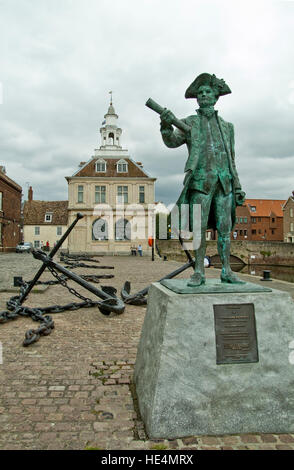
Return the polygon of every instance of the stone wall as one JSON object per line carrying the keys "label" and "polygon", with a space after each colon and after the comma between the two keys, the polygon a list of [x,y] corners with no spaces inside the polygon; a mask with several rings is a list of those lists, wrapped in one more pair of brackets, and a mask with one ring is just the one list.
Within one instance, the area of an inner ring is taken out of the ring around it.
{"label": "stone wall", "polygon": [[[249,264],[282,265],[294,266],[294,243],[293,243],[258,241],[231,241],[231,254],[241,259],[244,263]],[[185,253],[181,248],[181,246],[178,240],[157,240],[156,242],[162,257],[166,255],[168,259],[181,260],[185,261],[187,258]],[[207,245],[206,254],[209,256],[217,255],[217,241],[207,241]]]}

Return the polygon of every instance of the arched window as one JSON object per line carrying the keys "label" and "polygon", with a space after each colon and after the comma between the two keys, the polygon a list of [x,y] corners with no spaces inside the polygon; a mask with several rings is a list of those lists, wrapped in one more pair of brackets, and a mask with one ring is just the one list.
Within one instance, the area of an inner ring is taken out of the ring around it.
{"label": "arched window", "polygon": [[98,241],[108,240],[108,224],[106,220],[102,218],[99,218],[94,221],[92,225],[92,240],[100,240]]}
{"label": "arched window", "polygon": [[110,145],[114,145],[114,135],[111,131],[108,136]]}
{"label": "arched window", "polygon": [[115,225],[115,238],[117,241],[122,240],[130,240],[131,238],[131,223],[126,219],[125,219],[122,218],[118,220]]}

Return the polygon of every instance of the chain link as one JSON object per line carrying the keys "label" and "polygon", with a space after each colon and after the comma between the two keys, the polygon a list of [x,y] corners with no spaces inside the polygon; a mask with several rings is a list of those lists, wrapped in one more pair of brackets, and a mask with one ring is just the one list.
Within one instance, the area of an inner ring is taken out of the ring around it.
{"label": "chain link", "polygon": [[60,276],[52,267],[48,266],[48,268],[51,273],[56,279],[56,281],[38,282],[39,283],[51,285],[56,284],[60,284],[68,290],[73,295],[83,301],[79,303],[69,303],[65,305],[56,305],[38,308],[25,307],[20,303],[20,299],[27,289],[32,281],[26,282],[24,280],[20,287],[20,295],[11,297],[7,302],[7,308],[8,310],[0,312],[0,324],[17,319],[20,316],[31,317],[32,320],[40,322],[39,328],[28,330],[25,334],[25,338],[23,342],[23,346],[27,346],[39,340],[41,335],[46,336],[50,334],[54,328],[54,323],[51,316],[44,314],[53,313],[60,313],[68,310],[73,311],[82,308],[87,308],[101,305],[101,301],[94,301],[82,295],[73,288],[68,286],[67,282],[68,278],[64,275]]}
{"label": "chain link", "polygon": [[51,273],[58,281],[61,285],[67,289],[72,294],[85,302],[93,304],[91,303],[94,302],[90,299],[82,295],[73,288],[68,286],[66,279],[68,279],[64,276],[59,276],[59,274],[50,266],[48,266],[48,268]]}

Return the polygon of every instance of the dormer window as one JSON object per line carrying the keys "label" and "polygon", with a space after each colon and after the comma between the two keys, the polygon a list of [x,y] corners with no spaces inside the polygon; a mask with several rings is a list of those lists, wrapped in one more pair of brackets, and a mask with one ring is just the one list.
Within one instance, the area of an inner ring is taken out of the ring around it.
{"label": "dormer window", "polygon": [[49,212],[45,214],[45,222],[52,222],[52,213]]}
{"label": "dormer window", "polygon": [[106,172],[106,162],[102,159],[100,160],[98,160],[95,165],[95,171],[98,172]]}
{"label": "dormer window", "polygon": [[127,173],[128,171],[128,163],[126,161],[122,160],[121,160],[117,162],[117,172],[120,173]]}

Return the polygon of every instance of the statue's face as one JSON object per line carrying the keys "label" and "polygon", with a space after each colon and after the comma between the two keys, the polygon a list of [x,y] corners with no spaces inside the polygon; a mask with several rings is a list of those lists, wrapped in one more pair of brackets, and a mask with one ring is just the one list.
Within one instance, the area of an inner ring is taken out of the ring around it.
{"label": "statue's face", "polygon": [[201,85],[203,86],[200,86],[197,92],[197,101],[201,109],[202,108],[207,107],[214,106],[217,101],[218,97],[216,95],[214,91],[210,86],[206,85]]}

